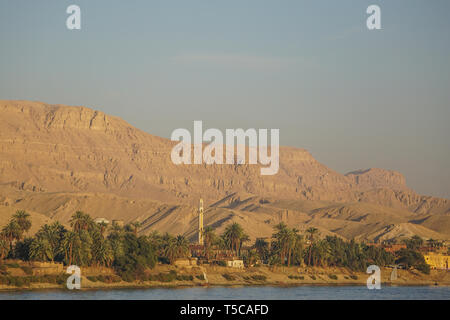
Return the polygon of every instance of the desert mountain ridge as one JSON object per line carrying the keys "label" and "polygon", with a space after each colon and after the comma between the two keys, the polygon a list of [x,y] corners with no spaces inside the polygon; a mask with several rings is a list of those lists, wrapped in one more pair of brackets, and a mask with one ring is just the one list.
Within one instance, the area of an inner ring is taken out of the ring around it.
{"label": "desert mountain ridge", "polygon": [[15,208],[25,209],[39,215],[38,222],[55,219],[66,223],[75,210],[82,210],[96,217],[128,221],[140,220],[143,224],[141,232],[146,233],[154,230],[183,234],[195,239],[196,205],[201,196],[208,207],[205,213],[205,222],[220,230],[233,220],[241,223],[252,238],[270,236],[274,223],[284,221],[301,229],[311,225],[318,227],[322,235],[333,234],[349,239],[386,240],[417,234],[431,238],[450,239],[450,200],[420,195],[407,187],[404,176],[398,172],[376,168],[351,172],[344,175],[330,169],[313,158],[309,152],[301,148],[280,147],[280,168],[277,175],[261,177],[258,165],[174,165],[169,157],[175,142],[151,135],[132,126],[120,118],[87,108],[45,104],[40,102],[0,100],[0,225]]}

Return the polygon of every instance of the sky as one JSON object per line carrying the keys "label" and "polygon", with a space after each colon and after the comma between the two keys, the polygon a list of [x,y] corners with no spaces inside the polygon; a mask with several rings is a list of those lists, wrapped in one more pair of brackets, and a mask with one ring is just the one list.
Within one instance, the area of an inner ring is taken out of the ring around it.
{"label": "sky", "polygon": [[[146,132],[168,138],[177,127],[193,130],[193,120],[203,120],[203,128],[280,128],[280,144],[305,148],[320,162],[341,173],[373,167],[399,171],[405,175],[408,185],[419,193],[450,198],[450,0],[369,0],[312,1],[290,0],[131,0],[54,0],[50,1],[0,0],[0,99],[33,100],[57,104],[82,105],[120,117]],[[375,4],[381,7],[381,30],[367,30],[367,6]],[[81,8],[81,30],[68,30],[66,8],[74,3]]]}

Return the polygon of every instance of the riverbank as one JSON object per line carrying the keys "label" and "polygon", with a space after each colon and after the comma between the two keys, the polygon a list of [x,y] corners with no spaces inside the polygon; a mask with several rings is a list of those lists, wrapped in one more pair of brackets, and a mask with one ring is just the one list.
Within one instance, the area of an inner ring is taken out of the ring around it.
{"label": "riverbank", "polygon": [[[300,286],[304,285],[311,286],[365,286],[369,275],[361,272],[354,272],[345,268],[312,268],[290,267],[267,267],[267,266],[238,269],[216,266],[188,267],[178,267],[167,265],[158,265],[153,269],[149,270],[143,280],[128,282],[124,281],[114,274],[112,270],[98,274],[88,269],[85,275],[82,270],[81,290],[139,288],[176,288],[206,286],[214,287],[247,286]],[[432,270],[428,276],[415,270],[397,270],[397,280],[391,280],[392,269],[382,267],[381,274],[382,284],[386,286],[450,286],[450,272],[443,270]],[[55,283],[46,283],[46,278],[36,278],[40,282],[26,281],[21,282],[20,286],[16,285],[0,284],[0,290],[28,290],[61,289],[66,287],[65,277],[69,275],[60,274],[55,276],[57,280],[49,277]],[[14,270],[15,277],[21,277],[25,280],[27,276],[18,270]]]}

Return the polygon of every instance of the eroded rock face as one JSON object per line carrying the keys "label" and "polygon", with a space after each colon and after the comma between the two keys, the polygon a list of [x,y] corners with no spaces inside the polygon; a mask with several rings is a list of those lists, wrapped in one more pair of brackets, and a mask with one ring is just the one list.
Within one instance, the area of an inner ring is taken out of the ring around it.
{"label": "eroded rock face", "polygon": [[407,208],[412,211],[428,212],[448,206],[448,200],[419,196],[406,187],[404,178],[400,173],[379,169],[372,169],[343,175],[332,170],[315,160],[309,152],[303,149],[280,147],[280,169],[278,175],[261,177],[259,165],[174,165],[169,156],[174,143],[166,139],[153,136],[133,127],[121,119],[84,107],[71,107],[26,101],[0,101],[0,183],[20,186],[38,192],[95,192],[110,193],[129,198],[153,199],[175,203],[196,204],[200,196],[209,201],[216,201],[234,192],[242,192],[280,199],[324,200],[345,202],[362,201]]}
{"label": "eroded rock face", "polygon": [[406,185],[406,179],[401,173],[394,171],[376,168],[371,168],[371,169],[355,171],[345,174],[359,189],[364,190],[368,190],[380,188],[386,188],[398,191],[411,191]]}

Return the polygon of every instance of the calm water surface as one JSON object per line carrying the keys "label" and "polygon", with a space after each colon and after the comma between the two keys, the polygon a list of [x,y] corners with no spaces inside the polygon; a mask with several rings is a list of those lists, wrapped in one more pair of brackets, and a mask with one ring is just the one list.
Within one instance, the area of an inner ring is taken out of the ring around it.
{"label": "calm water surface", "polygon": [[239,300],[243,299],[258,300],[280,299],[293,300],[324,299],[329,300],[352,299],[386,299],[390,300],[401,299],[414,300],[418,299],[441,300],[450,300],[450,287],[384,287],[380,290],[369,290],[365,287],[345,286],[303,286],[299,287],[249,287],[227,288],[222,287],[204,288],[158,289],[125,289],[103,290],[79,291],[60,290],[28,291],[0,292],[0,300],[56,299],[97,300],[166,300],[189,299],[197,300],[222,299]]}

